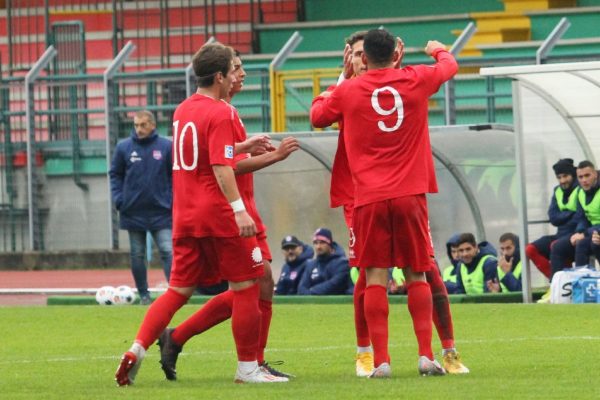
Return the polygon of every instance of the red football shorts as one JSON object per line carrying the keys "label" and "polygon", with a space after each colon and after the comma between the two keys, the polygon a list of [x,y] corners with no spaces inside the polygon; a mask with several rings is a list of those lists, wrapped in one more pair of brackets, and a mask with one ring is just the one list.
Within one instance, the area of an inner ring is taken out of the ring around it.
{"label": "red football shorts", "polygon": [[263,231],[256,234],[256,238],[258,243],[258,245],[261,251],[263,260],[265,260],[271,262],[272,260],[272,255],[270,251],[270,249],[267,242],[267,238],[266,231]]}
{"label": "red football shorts", "polygon": [[169,285],[176,287],[208,286],[218,283],[223,279],[234,282],[249,280],[261,277],[264,273],[261,248],[259,248],[256,237],[246,238],[239,237],[223,238],[207,237],[201,238],[186,237],[173,240],[173,263]]}
{"label": "red football shorts", "polygon": [[434,253],[430,234],[428,216],[426,196],[424,194],[394,198],[369,204],[356,208],[354,212],[354,225],[353,229],[356,240],[354,247],[355,256],[359,267],[366,268],[370,267],[387,268],[394,266],[410,266],[414,272],[427,272],[431,267]]}

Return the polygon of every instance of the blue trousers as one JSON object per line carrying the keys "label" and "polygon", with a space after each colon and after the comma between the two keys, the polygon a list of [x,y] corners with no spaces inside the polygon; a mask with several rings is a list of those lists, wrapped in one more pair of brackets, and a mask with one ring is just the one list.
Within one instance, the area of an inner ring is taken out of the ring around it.
{"label": "blue trousers", "polygon": [[[129,230],[130,247],[130,257],[132,274],[140,297],[144,297],[149,295],[148,286],[146,260],[146,231],[135,231]],[[172,261],[172,233],[171,229],[162,229],[160,230],[150,231],[152,237],[155,243],[158,248],[166,279],[169,281]]]}

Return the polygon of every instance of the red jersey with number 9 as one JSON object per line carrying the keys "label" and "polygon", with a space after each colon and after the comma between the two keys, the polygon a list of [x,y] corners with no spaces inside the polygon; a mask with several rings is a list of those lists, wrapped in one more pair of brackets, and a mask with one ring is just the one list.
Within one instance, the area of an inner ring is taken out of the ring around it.
{"label": "red jersey with number 9", "polygon": [[444,50],[438,50],[434,55],[439,62],[431,66],[419,65],[396,69],[391,68],[370,70],[361,76],[344,82],[333,91],[329,98],[315,97],[311,111],[311,121],[315,127],[327,126],[341,119],[344,127],[345,147],[355,189],[355,207],[375,202],[404,196],[437,192],[437,187],[428,129],[428,98],[439,90],[440,86],[457,72],[457,65],[454,57]]}
{"label": "red jersey with number 9", "polygon": [[194,94],[182,102],[176,109],[173,119],[173,238],[190,237],[235,237],[240,235],[232,209],[219,187],[212,169],[212,165],[225,165],[234,168],[234,111],[227,103],[199,94]]}

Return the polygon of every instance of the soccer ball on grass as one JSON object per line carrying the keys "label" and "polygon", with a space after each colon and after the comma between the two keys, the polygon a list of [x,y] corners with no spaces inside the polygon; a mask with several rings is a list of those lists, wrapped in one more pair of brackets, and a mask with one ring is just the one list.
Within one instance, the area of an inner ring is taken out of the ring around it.
{"label": "soccer ball on grass", "polygon": [[115,293],[115,297],[114,295],[116,305],[130,305],[134,303],[136,297],[132,289],[129,286],[123,285],[116,288]]}
{"label": "soccer ball on grass", "polygon": [[115,302],[115,288],[111,286],[104,286],[100,288],[99,288],[96,293],[96,301],[101,305],[113,305]]}

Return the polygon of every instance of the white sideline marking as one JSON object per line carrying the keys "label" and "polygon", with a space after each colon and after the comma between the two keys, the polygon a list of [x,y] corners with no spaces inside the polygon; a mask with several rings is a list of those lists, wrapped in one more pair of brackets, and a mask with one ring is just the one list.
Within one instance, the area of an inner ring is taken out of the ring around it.
{"label": "white sideline marking", "polygon": [[[62,295],[87,295],[85,294],[93,295],[97,292],[99,288],[7,288],[0,288],[0,295]],[[162,293],[166,291],[166,288],[157,287],[155,288],[148,288],[149,292],[154,293]],[[137,293],[136,287],[131,289],[136,293]]]}
{"label": "white sideline marking", "polygon": [[[497,343],[505,343],[529,341],[570,341],[577,340],[600,341],[600,336],[558,336],[556,337],[531,337],[511,338],[487,339],[461,340],[456,340],[457,343],[464,344]],[[43,359],[23,360],[4,360],[0,361],[0,365],[43,363],[78,362],[83,362],[103,360],[119,360],[121,356],[113,356],[79,357],[59,357]],[[355,349],[355,345],[346,345],[342,346],[329,346],[296,348],[268,348],[266,352],[307,352],[341,350],[351,351]],[[207,350],[194,352],[182,352],[180,356],[190,357],[193,356],[233,354],[234,350],[216,351],[208,351]],[[148,352],[145,357],[150,359],[159,358],[159,352]],[[392,344],[388,347],[396,348],[413,346],[415,344]]]}

